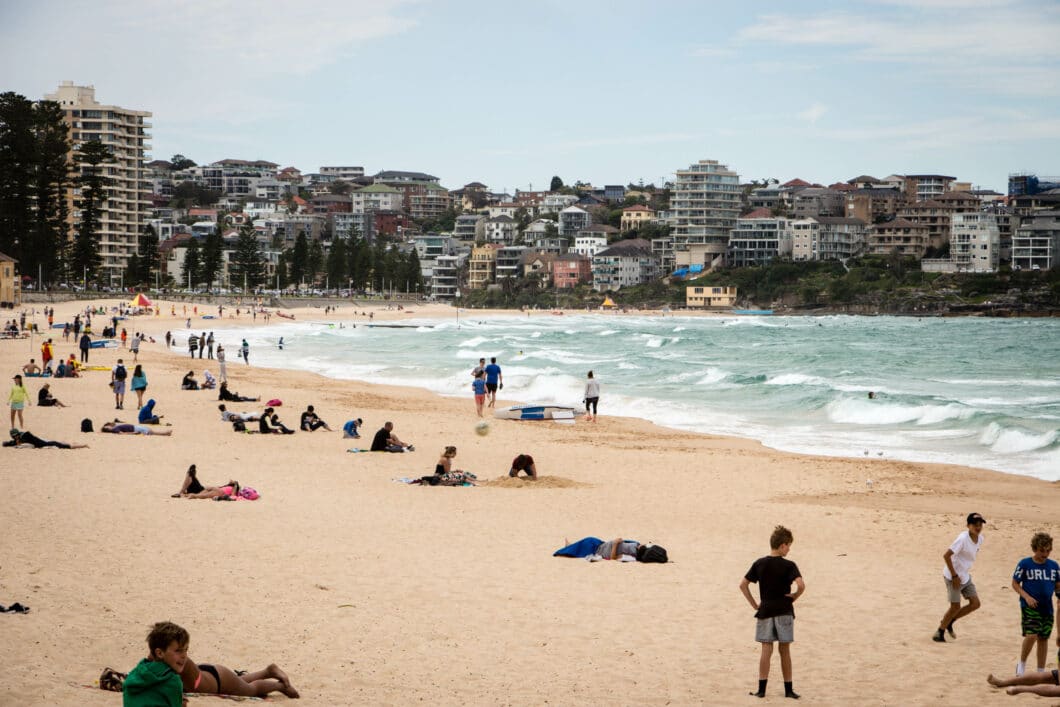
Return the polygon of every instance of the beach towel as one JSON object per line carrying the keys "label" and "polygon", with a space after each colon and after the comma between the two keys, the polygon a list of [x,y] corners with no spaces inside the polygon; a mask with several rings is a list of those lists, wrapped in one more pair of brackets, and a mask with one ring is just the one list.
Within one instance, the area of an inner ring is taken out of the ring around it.
{"label": "beach towel", "polygon": [[579,558],[589,557],[594,554],[604,541],[598,538],[590,536],[577,541],[554,552],[553,556],[559,556]]}

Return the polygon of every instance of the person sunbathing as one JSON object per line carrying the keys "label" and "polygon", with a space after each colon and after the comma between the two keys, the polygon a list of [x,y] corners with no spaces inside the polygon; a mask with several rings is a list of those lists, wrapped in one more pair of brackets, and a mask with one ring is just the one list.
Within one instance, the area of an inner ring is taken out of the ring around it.
{"label": "person sunbathing", "polygon": [[244,402],[259,401],[261,397],[254,397],[242,396],[237,393],[229,392],[227,381],[225,381],[220,384],[219,391],[219,395],[218,399],[222,401],[233,402]]}
{"label": "person sunbathing", "polygon": [[220,404],[218,408],[221,413],[221,421],[228,422],[240,421],[245,422],[258,421],[261,417],[260,413],[250,412],[242,412],[228,411],[224,404]]}
{"label": "person sunbathing", "polygon": [[199,385],[197,381],[194,377],[194,371],[190,371],[182,378],[181,389],[184,390],[199,390]]}
{"label": "person sunbathing", "polygon": [[233,499],[238,498],[241,487],[237,480],[229,480],[224,486],[204,486],[202,491],[191,493],[184,493],[181,497],[189,499],[205,499],[224,498]]}
{"label": "person sunbathing", "polygon": [[11,428],[9,434],[11,439],[2,443],[3,447],[18,447],[31,446],[34,448],[53,447],[63,449],[71,449],[88,448],[87,444],[70,444],[54,441],[44,440],[34,435],[28,431],[22,431],[17,428]]}
{"label": "person sunbathing", "polygon": [[1050,697],[1060,697],[1060,672],[1056,670],[1037,672],[1027,672],[1023,675],[1010,678],[997,678],[991,674],[987,678],[988,683],[997,688],[1006,688],[1006,694],[1014,695],[1027,693]]}
{"label": "person sunbathing", "polygon": [[38,393],[38,406],[43,407],[55,406],[58,407],[66,407],[63,403],[53,396],[50,391],[50,384],[45,383]]}
{"label": "person sunbathing", "polygon": [[31,358],[28,364],[27,364],[22,367],[23,373],[27,376],[39,376],[42,371],[40,367],[35,363],[35,359]]}
{"label": "person sunbathing", "polygon": [[172,435],[172,429],[153,429],[147,425],[126,423],[115,420],[116,421],[104,423],[100,431],[104,433],[146,435],[157,435],[168,436]]}
{"label": "person sunbathing", "polygon": [[176,493],[172,494],[172,498],[177,498],[190,493],[198,493],[206,489],[197,479],[197,469],[195,464],[192,464],[187,471],[180,490]]}

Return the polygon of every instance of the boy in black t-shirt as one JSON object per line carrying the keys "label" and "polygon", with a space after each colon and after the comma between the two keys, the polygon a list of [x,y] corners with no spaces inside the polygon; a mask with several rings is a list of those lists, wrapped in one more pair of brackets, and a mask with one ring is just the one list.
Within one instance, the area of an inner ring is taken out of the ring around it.
{"label": "boy in black t-shirt", "polygon": [[[792,532],[783,526],[776,526],[770,538],[771,554],[755,561],[740,583],[740,590],[755,611],[757,620],[756,641],[761,643],[758,690],[749,694],[764,698],[774,642],[778,642],[786,697],[796,699],[800,696],[793,691],[790,645],[793,641],[794,601],[805,591],[805,584],[796,564],[786,558],[793,540]],[[749,588],[751,582],[759,583],[760,602],[755,601]],[[791,589],[792,582],[796,584],[797,590],[792,594]]]}

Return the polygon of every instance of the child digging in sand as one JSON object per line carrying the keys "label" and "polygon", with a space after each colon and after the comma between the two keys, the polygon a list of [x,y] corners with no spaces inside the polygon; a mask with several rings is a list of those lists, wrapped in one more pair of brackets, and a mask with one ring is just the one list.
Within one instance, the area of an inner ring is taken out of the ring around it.
{"label": "child digging in sand", "polygon": [[[796,564],[786,558],[794,539],[791,531],[782,526],[776,526],[770,538],[771,554],[755,561],[740,583],[740,590],[755,611],[757,621],[756,639],[761,645],[759,668],[758,690],[749,694],[760,698],[765,696],[774,642],[778,642],[786,698],[800,699],[793,689],[790,646],[793,641],[794,601],[805,591],[805,584]],[[748,586],[752,582],[759,583],[760,602],[755,601]],[[791,594],[791,584],[796,584],[797,590]]]}
{"label": "child digging in sand", "polygon": [[155,624],[148,636],[149,657],[141,661],[125,680],[123,687],[123,707],[153,707],[157,705],[180,707],[182,700],[181,691],[191,693],[261,697],[273,692],[280,692],[291,698],[298,698],[299,694],[283,670],[273,663],[263,670],[237,675],[225,666],[210,664],[198,665],[188,658],[189,634],[185,629],[170,622],[161,622]]}

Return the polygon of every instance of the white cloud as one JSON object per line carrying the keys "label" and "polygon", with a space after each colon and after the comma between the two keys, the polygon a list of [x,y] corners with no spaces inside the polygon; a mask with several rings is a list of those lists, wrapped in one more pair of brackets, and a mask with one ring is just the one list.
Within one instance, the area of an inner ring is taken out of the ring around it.
{"label": "white cloud", "polygon": [[817,123],[818,120],[825,115],[828,110],[827,106],[819,102],[815,102],[806,109],[796,114],[796,117],[812,125]]}
{"label": "white cloud", "polygon": [[656,133],[606,137],[600,137],[566,140],[559,140],[542,145],[529,145],[521,147],[511,147],[483,150],[484,154],[495,156],[514,156],[539,154],[543,152],[556,153],[565,153],[580,150],[602,147],[631,146],[670,143],[688,142],[702,139],[705,135],[689,133]]}

